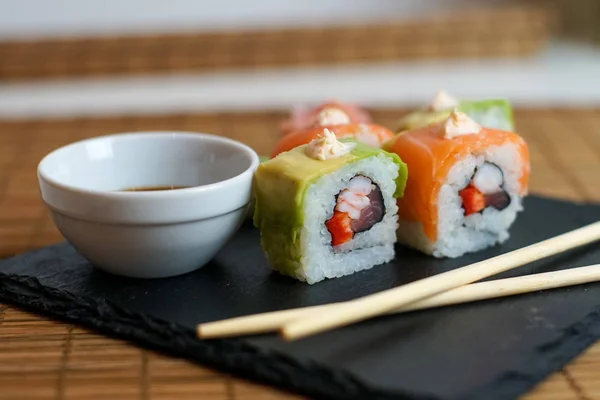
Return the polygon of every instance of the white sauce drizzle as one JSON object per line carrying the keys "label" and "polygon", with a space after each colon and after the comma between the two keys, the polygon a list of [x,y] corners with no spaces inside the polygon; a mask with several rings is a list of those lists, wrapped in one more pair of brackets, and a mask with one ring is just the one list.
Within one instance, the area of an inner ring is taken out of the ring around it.
{"label": "white sauce drizzle", "polygon": [[326,125],[334,125],[349,124],[350,120],[349,116],[343,111],[337,108],[325,108],[319,113],[318,117],[319,125],[323,126]]}
{"label": "white sauce drizzle", "polygon": [[333,132],[326,128],[324,128],[322,133],[316,138],[311,141],[306,147],[306,154],[311,158],[323,161],[329,159],[340,157],[350,152],[355,147],[355,143],[344,143],[339,141]]}
{"label": "white sauce drizzle", "polygon": [[477,134],[481,131],[482,127],[473,120],[466,114],[455,109],[446,121],[442,123],[442,134],[445,139],[452,139],[456,137],[464,135]]}
{"label": "white sauce drizzle", "polygon": [[435,111],[440,111],[449,109],[457,107],[459,104],[459,100],[451,96],[441,89],[436,95],[429,106],[430,110]]}

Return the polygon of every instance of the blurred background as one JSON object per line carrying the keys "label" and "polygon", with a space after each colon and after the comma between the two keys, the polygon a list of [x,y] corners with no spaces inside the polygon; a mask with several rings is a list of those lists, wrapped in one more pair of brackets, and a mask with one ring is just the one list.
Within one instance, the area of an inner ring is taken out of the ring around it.
{"label": "blurred background", "polygon": [[41,117],[188,112],[207,112],[225,110],[288,109],[293,103],[314,103],[329,97],[373,107],[410,107],[424,105],[439,88],[464,98],[507,97],[518,107],[582,107],[600,104],[600,2],[596,0],[479,0],[305,0],[298,2],[271,0],[222,0],[217,2],[194,0],[113,0],[95,1],[73,0],[0,0],[0,119]]}

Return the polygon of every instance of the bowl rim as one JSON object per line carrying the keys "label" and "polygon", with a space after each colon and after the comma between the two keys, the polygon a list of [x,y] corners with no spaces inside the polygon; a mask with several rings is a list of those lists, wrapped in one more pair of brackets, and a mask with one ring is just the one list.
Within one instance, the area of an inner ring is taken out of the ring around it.
{"label": "bowl rim", "polygon": [[[155,198],[166,198],[178,195],[199,194],[207,191],[216,190],[226,185],[234,183],[255,170],[260,162],[258,154],[249,146],[237,140],[214,134],[190,131],[163,130],[155,131],[141,131],[123,132],[97,136],[72,142],[51,151],[40,160],[37,167],[38,178],[56,189],[87,195],[93,195],[116,199],[125,199],[150,197]],[[61,182],[49,176],[48,172],[44,170],[44,166],[52,156],[56,158],[57,154],[70,148],[79,147],[92,142],[106,140],[111,138],[115,140],[137,138],[143,140],[143,137],[162,137],[160,136],[210,140],[231,145],[241,152],[250,156],[250,165],[241,172],[229,178],[208,184],[188,187],[175,190],[153,191],[126,191],[91,189],[81,187]]]}

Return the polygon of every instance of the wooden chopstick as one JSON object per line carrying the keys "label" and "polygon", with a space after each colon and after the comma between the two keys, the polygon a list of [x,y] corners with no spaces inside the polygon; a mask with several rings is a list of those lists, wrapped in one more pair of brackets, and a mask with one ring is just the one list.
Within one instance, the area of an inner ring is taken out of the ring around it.
{"label": "wooden chopstick", "polygon": [[[542,273],[466,285],[436,295],[390,311],[385,314],[398,314],[411,311],[428,309],[516,295],[600,281],[600,264]],[[308,316],[316,311],[320,311],[337,306],[339,302],[325,305],[262,313],[197,325],[197,334],[198,338],[217,338],[266,333],[276,331],[286,323],[298,318]]]}
{"label": "wooden chopstick", "polygon": [[283,325],[280,330],[282,337],[287,340],[294,340],[331,329],[372,318],[426,298],[538,260],[596,241],[600,238],[600,221],[540,242],[496,257],[416,281],[402,286],[377,293],[354,300],[336,304],[334,307],[318,310],[305,317],[301,317]]}

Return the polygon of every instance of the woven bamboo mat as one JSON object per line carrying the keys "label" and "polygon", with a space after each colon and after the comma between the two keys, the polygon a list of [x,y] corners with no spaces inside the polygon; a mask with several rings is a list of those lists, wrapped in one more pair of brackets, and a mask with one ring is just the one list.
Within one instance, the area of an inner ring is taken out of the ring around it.
{"label": "woven bamboo mat", "polygon": [[[241,400],[291,399],[296,397],[250,383],[182,361],[137,348],[121,341],[107,338],[77,327],[53,321],[0,304],[0,399],[183,399],[187,398]],[[284,114],[273,112],[260,113],[176,115],[145,117],[125,117],[44,121],[0,121],[0,258],[62,240],[39,200],[35,167],[40,158],[53,149],[76,139],[123,131],[168,129],[201,131],[221,134],[247,143],[260,153],[268,153],[277,139],[277,125]],[[517,110],[516,115],[518,130],[530,144],[533,168],[531,186],[531,192],[575,200],[600,201],[600,109],[594,110]],[[600,342],[523,397],[528,400],[600,399]],[[376,122],[391,126],[401,112],[390,110],[373,110]]]}
{"label": "woven bamboo mat", "polygon": [[546,43],[554,25],[553,13],[544,8],[531,8],[513,6],[499,9],[481,9],[427,18],[422,20],[355,25],[254,31],[236,31],[216,33],[196,33],[137,35],[0,42],[0,80],[11,81],[42,78],[47,79],[86,76],[129,75],[188,72],[202,72],[228,69],[285,66],[327,65],[354,62],[371,62],[431,58],[516,57],[530,55]]}
{"label": "woven bamboo mat", "polygon": [[[554,10],[552,11],[561,17],[558,19],[555,33],[573,40],[581,41],[593,44],[600,44],[600,29],[598,29],[600,21],[600,2],[597,0],[579,0],[575,1],[569,0],[530,0],[528,4]],[[512,0],[513,3],[518,4],[522,0]]]}

